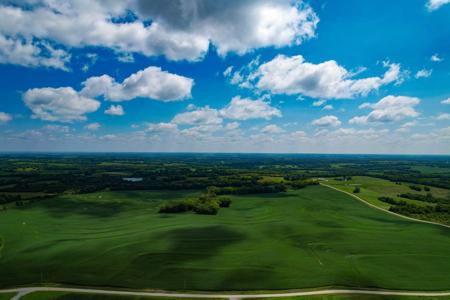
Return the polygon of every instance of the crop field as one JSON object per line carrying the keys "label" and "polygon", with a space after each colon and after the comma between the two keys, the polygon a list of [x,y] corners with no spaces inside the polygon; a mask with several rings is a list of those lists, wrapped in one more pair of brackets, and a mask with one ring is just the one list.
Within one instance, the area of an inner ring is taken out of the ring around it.
{"label": "crop field", "polygon": [[[21,300],[199,300],[197,299],[184,298],[164,297],[157,297],[135,296],[111,295],[97,294],[81,293],[59,292],[32,292],[34,293],[27,294],[22,297],[21,296]],[[209,300],[214,300],[213,298]],[[11,298],[7,298],[8,300]],[[220,300],[219,298],[216,300]]]}
{"label": "crop field", "polygon": [[327,286],[369,287],[422,290],[450,290],[449,274],[450,264],[450,230],[439,226],[416,223],[372,209],[343,193],[321,186],[312,186],[304,189],[282,193],[241,196],[232,196],[233,203],[230,208],[222,209],[216,216],[206,216],[189,213],[179,214],[157,214],[158,207],[163,201],[189,196],[190,192],[127,191],[69,195],[33,203],[25,207],[0,212],[1,257],[0,262],[0,286],[5,287],[24,285],[54,283],[89,286],[168,289],[173,290],[258,290],[303,288]]}
{"label": "crop field", "polygon": [[[35,292],[26,295],[21,298],[23,300],[193,300],[195,299],[183,298],[159,297],[129,296],[125,296],[103,295],[99,294],[77,293],[53,292]],[[291,297],[273,298],[262,298],[257,300],[449,300],[450,298],[445,296],[437,297],[423,297],[401,296],[364,295],[349,295],[346,294],[342,295],[331,295]],[[11,298],[4,298],[9,300]]]}

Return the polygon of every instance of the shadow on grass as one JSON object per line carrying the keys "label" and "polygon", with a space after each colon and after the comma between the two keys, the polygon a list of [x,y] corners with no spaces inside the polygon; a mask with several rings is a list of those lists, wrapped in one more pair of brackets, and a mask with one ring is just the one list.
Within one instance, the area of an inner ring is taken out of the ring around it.
{"label": "shadow on grass", "polygon": [[130,206],[129,204],[123,202],[107,201],[86,201],[88,200],[78,201],[73,199],[67,198],[55,198],[52,199],[40,201],[30,206],[25,206],[24,209],[40,207],[45,209],[51,214],[57,217],[61,217],[73,214],[77,214],[89,216],[94,217],[111,217],[120,213]]}
{"label": "shadow on grass", "polygon": [[161,239],[168,242],[168,247],[160,252],[145,253],[137,257],[132,263],[135,269],[145,270],[145,276],[148,280],[151,286],[166,289],[207,289],[211,287],[209,283],[204,281],[212,280],[221,275],[220,271],[214,270],[214,267],[202,262],[214,257],[228,246],[239,242],[245,239],[245,235],[226,227],[220,226],[207,226],[207,227],[175,229],[155,237],[157,239]]}

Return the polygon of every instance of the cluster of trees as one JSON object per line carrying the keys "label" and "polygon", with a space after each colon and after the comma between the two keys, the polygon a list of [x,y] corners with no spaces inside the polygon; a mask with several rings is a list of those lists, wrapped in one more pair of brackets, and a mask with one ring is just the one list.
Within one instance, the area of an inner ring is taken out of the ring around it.
{"label": "cluster of trees", "polygon": [[183,212],[192,211],[198,214],[209,215],[216,215],[220,208],[225,208],[230,207],[232,201],[227,197],[217,197],[217,194],[215,193],[215,189],[211,188],[207,190],[208,191],[197,198],[191,198],[183,200],[173,201],[168,201],[162,204],[159,208],[159,213],[179,213]]}
{"label": "cluster of trees", "polygon": [[409,185],[409,188],[416,191],[420,191],[418,192],[422,191],[422,188],[420,186],[416,185]]}
{"label": "cluster of trees", "polygon": [[353,193],[360,193],[360,187],[358,186],[356,186],[353,191]]}
{"label": "cluster of trees", "polygon": [[0,205],[2,204],[13,203],[11,202],[21,201],[22,199],[21,195],[17,194],[0,194]]}
{"label": "cluster of trees", "polygon": [[405,205],[401,205],[391,206],[389,210],[393,212],[405,215],[406,215],[429,214],[435,212],[435,207],[427,205],[428,206],[418,206],[414,204],[408,203],[403,204]]}
{"label": "cluster of trees", "polygon": [[416,216],[420,215],[420,218],[445,223],[450,223],[449,215],[450,213],[450,204],[439,204],[435,206],[428,205],[422,206],[417,205],[412,203],[408,203],[403,200],[396,200],[390,197],[379,197],[378,200],[391,204],[389,210],[396,213],[409,216]]}

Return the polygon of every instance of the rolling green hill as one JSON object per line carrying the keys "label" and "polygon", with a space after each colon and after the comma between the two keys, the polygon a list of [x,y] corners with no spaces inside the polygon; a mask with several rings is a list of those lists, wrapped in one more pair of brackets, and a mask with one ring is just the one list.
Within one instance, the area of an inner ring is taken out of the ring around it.
{"label": "rolling green hill", "polygon": [[103,192],[79,195],[70,195],[37,202],[20,209],[9,209],[0,213],[0,235],[4,243],[0,259],[0,287],[54,283],[89,286],[168,289],[173,290],[264,290],[306,288],[328,286],[367,287],[419,290],[450,290],[450,230],[436,225],[422,224],[399,218],[371,208],[343,193],[321,186],[315,186],[286,193],[242,196],[232,196],[233,203],[230,208],[222,209],[217,216],[207,216],[188,213],[180,214],[157,214],[157,207],[164,201],[188,196],[191,192]]}

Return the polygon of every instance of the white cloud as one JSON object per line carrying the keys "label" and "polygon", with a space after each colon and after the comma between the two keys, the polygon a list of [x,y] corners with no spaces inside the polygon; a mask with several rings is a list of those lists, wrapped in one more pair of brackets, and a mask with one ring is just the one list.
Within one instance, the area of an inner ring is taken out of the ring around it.
{"label": "white cloud", "polygon": [[[261,47],[281,47],[300,44],[304,40],[314,37],[317,24],[319,20],[311,7],[300,1],[261,0],[235,1],[218,0],[214,1],[188,0],[168,2],[164,0],[97,1],[73,0],[65,2],[48,0],[13,0],[0,3],[0,34],[17,38],[26,38],[30,40],[46,40],[72,47],[98,46],[110,48],[119,53],[137,52],[147,56],[156,56],[163,55],[172,60],[198,60],[203,58],[212,43],[221,56],[231,52],[242,54]],[[132,20],[120,21],[127,18],[131,14],[136,18]]]}
{"label": "white cloud", "polygon": [[241,125],[237,122],[229,122],[231,123],[227,123],[225,127],[226,130],[235,130],[239,128],[240,126]]}
{"label": "white cloud", "polygon": [[131,100],[138,97],[148,98],[165,102],[183,100],[191,97],[191,90],[194,82],[193,79],[163,71],[158,67],[151,66],[137,72],[129,76],[121,83],[117,83],[113,78],[108,75],[93,77],[88,78],[83,84],[84,88],[82,89],[81,94],[90,97],[104,96],[106,100],[117,101],[124,101]]}
{"label": "white cloud", "polygon": [[2,123],[6,123],[12,120],[12,116],[11,115],[4,112],[0,112],[0,124]]}
{"label": "white cloud", "polygon": [[411,122],[407,122],[401,125],[396,131],[399,132],[406,132],[410,131],[411,128],[415,126],[416,126],[417,122],[415,121],[409,121]]}
{"label": "white cloud", "polygon": [[171,123],[167,123],[161,122],[163,123],[152,123],[148,124],[147,129],[148,132],[157,133],[167,133],[176,132],[178,129],[177,124]]}
{"label": "white cloud", "polygon": [[266,90],[276,94],[299,94],[315,98],[336,99],[353,98],[357,96],[365,96],[371,92],[377,90],[382,86],[391,83],[400,84],[404,79],[405,73],[400,71],[400,65],[384,62],[384,66],[389,68],[382,77],[370,77],[358,79],[353,79],[354,73],[350,72],[333,60],[327,61],[317,64],[306,62],[301,55],[289,57],[282,55],[278,55],[272,60],[259,66],[257,70],[248,77],[256,81],[256,87],[261,90]]}
{"label": "white cloud", "polygon": [[419,79],[420,78],[427,78],[431,76],[432,74],[432,70],[430,69],[431,70],[424,69],[422,69],[416,72],[418,73],[415,74],[415,78]]}
{"label": "white cloud", "polygon": [[76,91],[69,87],[55,88],[51,88],[38,88],[27,90],[24,95],[23,99],[25,104],[33,113],[33,118],[37,118],[42,120],[49,121],[71,122],[75,121],[86,120],[85,114],[95,112],[100,106],[100,102],[96,100],[83,96],[79,95]]}
{"label": "white cloud", "polygon": [[331,115],[327,115],[327,116],[322,117],[313,121],[312,124],[316,126],[325,127],[329,127],[331,126],[336,127],[341,125],[341,121],[335,116]]}
{"label": "white cloud", "polygon": [[274,117],[281,117],[282,115],[281,111],[276,108],[271,106],[268,102],[263,99],[254,100],[247,98],[241,98],[238,96],[232,98],[231,102],[227,106],[220,110],[220,115],[225,118],[232,119],[240,120],[257,119],[259,118],[269,120]]}
{"label": "white cloud", "polygon": [[436,118],[436,119],[441,121],[444,120],[450,120],[450,114],[448,113],[441,113],[443,114],[439,114]]}
{"label": "white cloud", "polygon": [[430,60],[434,62],[440,62],[444,60],[437,54],[435,54],[431,56]]}
{"label": "white cloud", "polygon": [[426,6],[429,11],[433,11],[438,9],[442,6],[446,4],[450,3],[450,0],[428,0]]}
{"label": "white cloud", "polygon": [[446,99],[441,101],[441,104],[450,104],[450,98],[448,98]]}
{"label": "white cloud", "polygon": [[105,135],[100,137],[101,140],[110,141],[117,139],[117,135],[111,134],[107,134]]}
{"label": "white cloud", "polygon": [[314,101],[312,105],[315,107],[317,107],[321,106],[326,103],[326,100],[316,100],[318,101]]}
{"label": "white cloud", "polygon": [[93,123],[91,123],[86,125],[85,127],[86,129],[94,131],[99,129],[101,126],[101,124],[97,122]]}
{"label": "white cloud", "polygon": [[326,105],[321,109],[324,110],[332,110],[334,107],[331,105]]}
{"label": "white cloud", "polygon": [[59,69],[66,71],[69,70],[67,66],[72,56],[62,49],[56,49],[48,43],[44,41],[38,42],[34,42],[28,39],[13,37],[9,37],[2,35],[0,29],[0,64],[12,64],[30,67],[45,67]]}
{"label": "white cloud", "polygon": [[95,53],[87,53],[85,56],[87,61],[86,62],[81,68],[81,69],[83,72],[87,72],[90,68],[92,66],[96,63],[98,59],[98,55]]}
{"label": "white cloud", "polygon": [[357,116],[353,118],[348,122],[351,124],[365,124],[369,122],[380,122],[384,123],[389,122],[398,121],[408,117],[416,117],[420,114],[413,108],[420,103],[420,99],[415,97],[398,96],[394,96],[390,95],[383,98],[379,102],[372,104],[368,104],[366,103],[360,106],[360,108],[372,108],[373,110],[368,115],[362,116]]}
{"label": "white cloud", "polygon": [[58,125],[47,125],[42,129],[53,132],[65,133],[69,133],[71,130],[72,129],[68,126]]}
{"label": "white cloud", "polygon": [[104,113],[109,115],[118,116],[123,116],[125,113],[122,106],[120,105],[111,105]]}
{"label": "white cloud", "polygon": [[193,125],[197,124],[210,125],[214,125],[221,124],[223,120],[220,116],[218,110],[211,108],[207,106],[205,107],[196,109],[196,110],[186,112],[178,114],[172,119],[171,123],[178,124],[182,124]]}
{"label": "white cloud", "polygon": [[284,129],[283,129],[278,126],[274,124],[271,124],[266,126],[261,129],[261,132],[271,134],[275,134],[284,132]]}

